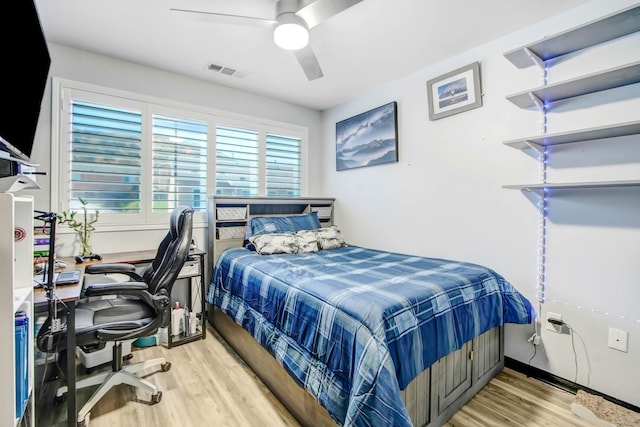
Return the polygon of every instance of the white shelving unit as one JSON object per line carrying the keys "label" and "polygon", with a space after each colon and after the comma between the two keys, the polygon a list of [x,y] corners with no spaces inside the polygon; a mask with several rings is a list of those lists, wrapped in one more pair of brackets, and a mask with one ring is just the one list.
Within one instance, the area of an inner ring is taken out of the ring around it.
{"label": "white shelving unit", "polygon": [[603,126],[590,128],[567,132],[548,134],[517,139],[503,142],[504,144],[513,148],[520,149],[532,148],[539,152],[543,151],[545,147],[570,143],[591,141],[631,135],[640,135],[640,121],[633,121],[615,125]]}
{"label": "white shelving unit", "polygon": [[545,190],[570,190],[593,189],[621,188],[636,187],[640,187],[640,180],[621,180],[617,181],[606,181],[588,182],[566,183],[547,183],[516,185],[506,185],[502,188],[511,189],[515,189],[535,192],[539,194],[543,194]]}
{"label": "white shelving unit", "polygon": [[633,84],[640,82],[640,61],[634,63],[605,70],[554,84],[550,84],[533,89],[507,96],[507,99],[520,108],[528,108],[538,105],[537,100],[547,103],[589,94],[606,90]]}
{"label": "white shelving unit", "polygon": [[524,68],[559,57],[636,32],[640,30],[640,6],[636,5],[558,34],[510,51],[503,55],[518,68]]}
{"label": "white shelving unit", "polygon": [[[556,35],[505,53],[504,56],[518,68],[523,68],[533,65],[537,65],[543,68],[549,65],[548,61],[564,55],[640,31],[640,6],[636,5]],[[510,95],[506,98],[520,108],[538,107],[544,113],[551,102],[575,97],[633,84],[640,83],[640,61],[564,81]],[[546,134],[503,142],[508,146],[522,150],[532,148],[542,154],[548,146],[598,140],[623,136],[640,135],[640,120],[553,134]],[[565,190],[574,189],[632,188],[640,186],[640,181],[636,180],[617,181],[562,183],[544,183],[524,185],[506,185],[502,188],[532,191],[541,194],[547,189]]]}
{"label": "white shelving unit", "polygon": [[40,186],[30,176],[24,175],[17,175],[13,176],[4,177],[0,178],[0,192],[16,192],[29,189],[40,189]]}
{"label": "white shelving unit", "polygon": [[557,197],[572,191],[603,191],[640,188],[640,180],[626,180],[590,182],[551,183],[547,181],[547,147],[561,144],[582,143],[640,134],[640,121],[619,123],[552,134],[546,133],[546,113],[553,108],[552,102],[588,95],[607,90],[640,83],[640,61],[634,62],[552,84],[546,82],[547,72],[557,58],[632,34],[640,31],[640,5],[636,5],[566,31],[505,53],[504,55],[516,68],[524,68],[535,65],[543,71],[545,84],[540,87],[513,94],[505,98],[522,109],[537,108],[543,117],[543,134],[504,142],[508,146],[523,151],[532,149],[537,151],[541,170],[541,183],[518,185],[504,185],[503,188],[520,190],[523,194],[536,194],[539,218],[538,231],[539,250],[538,269],[538,303],[545,303],[547,224],[547,196]]}
{"label": "white shelving unit", "polygon": [[34,404],[33,400],[33,380],[34,376],[33,357],[33,232],[34,225],[33,214],[33,198],[29,196],[19,196],[9,193],[0,193],[0,261],[1,283],[0,310],[0,365],[10,374],[0,382],[0,426],[17,426],[22,422],[21,417],[16,417],[16,395],[15,382],[16,353],[15,330],[15,314],[21,310],[27,313],[29,327],[28,331],[27,356],[28,382],[29,399],[25,410],[29,415],[25,418],[31,421],[26,425],[33,425]]}

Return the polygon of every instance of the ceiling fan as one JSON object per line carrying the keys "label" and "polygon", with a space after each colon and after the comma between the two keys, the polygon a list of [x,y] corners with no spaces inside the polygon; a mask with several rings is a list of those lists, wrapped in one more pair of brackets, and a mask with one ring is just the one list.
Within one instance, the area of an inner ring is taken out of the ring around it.
{"label": "ceiling fan", "polygon": [[362,1],[363,0],[316,0],[310,3],[299,0],[278,0],[276,5],[275,18],[264,18],[185,9],[171,8],[171,11],[182,13],[198,14],[202,16],[209,16],[232,23],[248,25],[267,26],[273,29],[274,42],[282,48],[293,52],[309,81],[323,77],[323,72],[309,43],[309,30],[335,15]]}

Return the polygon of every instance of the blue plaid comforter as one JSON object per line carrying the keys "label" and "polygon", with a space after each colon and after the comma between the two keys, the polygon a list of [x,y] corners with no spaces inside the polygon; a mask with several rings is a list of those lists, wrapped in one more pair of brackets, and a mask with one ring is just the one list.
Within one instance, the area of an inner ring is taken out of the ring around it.
{"label": "blue plaid comforter", "polygon": [[530,323],[536,315],[531,303],[502,277],[488,268],[473,264],[385,252],[352,246],[313,253],[262,256],[243,248],[234,248],[224,251],[217,262],[206,300],[219,307],[253,335],[258,342],[271,353],[296,381],[315,397],[338,423],[351,426],[411,426],[411,421],[399,394],[420,372],[467,341],[503,323]]}

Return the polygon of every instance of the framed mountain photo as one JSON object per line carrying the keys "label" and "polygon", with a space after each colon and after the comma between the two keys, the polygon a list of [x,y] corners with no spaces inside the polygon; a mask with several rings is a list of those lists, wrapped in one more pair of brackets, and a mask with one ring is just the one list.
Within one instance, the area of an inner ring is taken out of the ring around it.
{"label": "framed mountain photo", "polygon": [[395,101],[336,123],[336,171],[396,162],[398,162],[397,104]]}
{"label": "framed mountain photo", "polygon": [[430,120],[435,120],[446,117],[483,106],[482,105],[482,100],[480,76],[480,66],[478,62],[466,66],[458,69],[428,81],[427,84],[429,115]]}

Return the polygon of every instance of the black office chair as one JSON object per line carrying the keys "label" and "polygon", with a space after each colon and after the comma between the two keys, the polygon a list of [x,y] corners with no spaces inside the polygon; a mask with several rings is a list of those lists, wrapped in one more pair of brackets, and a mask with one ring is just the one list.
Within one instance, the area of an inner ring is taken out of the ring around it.
{"label": "black office chair", "polygon": [[[76,319],[75,334],[77,346],[100,346],[107,342],[114,342],[113,349],[112,370],[83,379],[76,383],[76,389],[102,384],[79,411],[77,417],[78,425],[87,425],[90,410],[114,386],[126,383],[151,394],[151,403],[158,403],[163,395],[155,385],[133,374],[156,365],[166,372],[171,367],[164,357],[124,366],[121,341],[154,335],[161,326],[167,326],[170,318],[170,297],[172,287],[187,258],[192,237],[193,208],[181,207],[172,212],[169,231],[161,243],[155,258],[140,276],[135,271],[135,266],[127,264],[97,264],[86,267],[85,274],[100,274],[121,273],[130,276],[131,281],[93,284],[86,287],[84,294],[87,299],[76,304]],[[63,326],[58,332],[51,329],[52,320],[50,316],[40,329],[37,341],[40,351],[51,352],[66,348],[67,329]],[[60,399],[67,393],[65,386],[58,389],[55,398]],[[64,313],[60,313],[60,324],[65,325]],[[112,297],[97,300],[91,297]]]}

